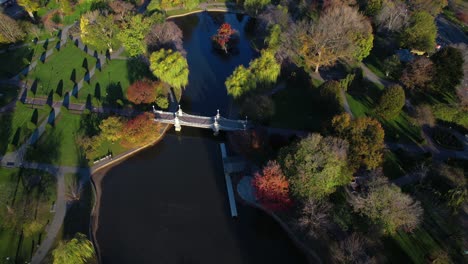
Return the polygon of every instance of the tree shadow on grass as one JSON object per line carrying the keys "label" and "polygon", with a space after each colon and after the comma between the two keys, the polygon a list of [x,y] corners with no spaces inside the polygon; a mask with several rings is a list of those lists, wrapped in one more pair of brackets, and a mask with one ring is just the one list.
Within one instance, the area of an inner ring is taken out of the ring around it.
{"label": "tree shadow on grass", "polygon": [[76,69],[73,69],[71,73],[70,80],[74,83],[76,83]]}
{"label": "tree shadow on grass", "polygon": [[42,136],[33,144],[29,146],[26,155],[26,160],[36,162],[51,164],[55,164],[59,162],[61,154],[60,152],[61,140],[64,135],[59,131],[52,127],[48,127]]}
{"label": "tree shadow on grass", "polygon": [[96,82],[96,83],[94,91],[94,96],[97,100],[101,100],[102,96],[101,91],[101,87],[99,82]]}
{"label": "tree shadow on grass", "polygon": [[63,95],[63,93],[64,83],[62,79],[58,82],[56,90],[56,92],[61,98]]}
{"label": "tree shadow on grass", "polygon": [[151,78],[153,77],[148,65],[144,62],[142,58],[138,57],[128,59],[126,63],[129,81],[132,83],[138,80],[140,80],[144,78]]}
{"label": "tree shadow on grass", "polygon": [[124,96],[122,87],[120,83],[121,82],[114,83],[116,82],[111,82],[106,88],[106,96],[104,100],[103,105],[107,107],[121,107],[123,104]]}
{"label": "tree shadow on grass", "polygon": [[0,133],[0,155],[5,153],[8,147],[9,141],[12,131],[12,115],[10,114],[2,114],[4,115],[0,115],[0,128],[1,126]]}
{"label": "tree shadow on grass", "polygon": [[80,127],[79,132],[83,135],[88,137],[92,137],[98,134],[100,131],[99,125],[101,121],[99,114],[95,113],[90,113],[88,114],[84,114],[81,116],[80,123]]}

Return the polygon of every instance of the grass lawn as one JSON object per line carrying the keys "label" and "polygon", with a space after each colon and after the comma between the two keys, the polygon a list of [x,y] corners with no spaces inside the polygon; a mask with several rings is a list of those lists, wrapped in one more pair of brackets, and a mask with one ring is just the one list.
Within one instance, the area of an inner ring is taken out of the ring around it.
{"label": "grass lawn", "polygon": [[[421,129],[418,125],[414,124],[408,114],[404,111],[402,111],[399,116],[392,120],[379,120],[382,124],[385,130],[386,139],[399,142],[406,142],[423,143],[423,139],[421,136]],[[384,88],[380,86],[370,83],[367,86],[367,91],[363,92],[346,94],[351,110],[356,117],[373,116],[373,110],[378,102],[378,99]]]}
{"label": "grass lawn", "polygon": [[[16,75],[21,71],[28,66],[30,62],[38,58],[45,51],[44,44],[37,44],[39,45],[34,45],[23,47],[0,54],[0,71],[0,79],[5,79],[10,78]],[[53,44],[54,43],[50,43],[49,46]]]}
{"label": "grass lawn", "polygon": [[380,78],[384,79],[388,78],[384,75],[386,74],[381,70],[383,68],[383,64],[375,55],[371,54],[366,58],[364,59],[363,63],[375,74]]}
{"label": "grass lawn", "polygon": [[47,117],[50,112],[49,107],[43,107],[34,109],[27,105],[17,102],[15,110],[13,113],[8,113],[0,114],[0,126],[2,127],[0,131],[0,153],[4,154],[7,150],[11,151],[22,144],[31,134],[36,126],[32,126],[33,120],[38,126]]}
{"label": "grass lawn", "polygon": [[[38,242],[45,237],[44,228],[48,221],[52,220],[53,214],[49,212],[53,202],[56,198],[56,190],[55,177],[40,171],[0,168],[0,192],[6,195],[1,198],[13,208],[14,215],[4,219],[7,213],[6,205],[0,208],[0,218],[3,219],[0,225],[0,259],[4,260],[6,257],[10,257],[10,263],[22,263],[29,261]],[[21,237],[21,232],[25,219],[33,219],[39,223],[43,228],[26,236]],[[40,175],[40,182],[27,189],[27,183],[30,179]],[[6,224],[8,223],[16,223],[16,225]]]}
{"label": "grass lawn", "polygon": [[2,107],[13,101],[18,96],[19,88],[15,86],[7,85],[0,85],[0,107]]}
{"label": "grass lawn", "polygon": [[32,72],[27,76],[30,81],[38,80],[36,96],[48,96],[50,92],[61,92],[63,96],[68,91],[72,91],[74,84],[82,79],[87,71],[83,66],[87,60],[88,68],[91,69],[96,64],[96,59],[82,51],[70,42],[69,42],[59,51],[54,51],[53,55],[48,58],[44,64],[40,62]]}
{"label": "grass lawn", "polygon": [[80,125],[81,116],[68,113],[66,111],[62,111],[55,122],[55,126],[48,127],[37,143],[29,149],[26,156],[28,161],[32,161],[56,164],[72,166],[80,163],[79,150],[74,138],[77,137]]}

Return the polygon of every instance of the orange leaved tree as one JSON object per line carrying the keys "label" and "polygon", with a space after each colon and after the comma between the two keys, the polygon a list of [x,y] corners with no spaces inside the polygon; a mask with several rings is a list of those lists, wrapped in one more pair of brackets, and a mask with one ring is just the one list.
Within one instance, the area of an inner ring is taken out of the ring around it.
{"label": "orange leaved tree", "polygon": [[142,80],[139,80],[135,82],[128,88],[127,92],[127,96],[128,100],[136,104],[146,104],[154,102],[156,99],[158,86],[160,86],[160,84],[159,83],[150,81],[146,79]]}
{"label": "orange leaved tree", "polygon": [[284,209],[288,208],[292,204],[291,200],[289,196],[289,184],[281,169],[280,165],[275,161],[269,161],[263,169],[262,173],[256,173],[256,174],[252,183],[255,189],[255,195],[260,204],[269,209],[275,211]]}
{"label": "orange leaved tree", "polygon": [[122,144],[128,147],[138,147],[153,143],[160,135],[160,124],[154,121],[152,113],[143,113],[130,120],[125,124],[123,129]]}

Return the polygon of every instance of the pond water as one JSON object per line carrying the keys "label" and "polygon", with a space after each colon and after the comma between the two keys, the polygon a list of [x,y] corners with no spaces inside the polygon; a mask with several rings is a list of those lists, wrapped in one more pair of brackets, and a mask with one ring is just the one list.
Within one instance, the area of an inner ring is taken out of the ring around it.
{"label": "pond water", "polygon": [[[179,134],[172,132],[154,147],[141,152],[110,170],[103,179],[99,215],[99,227],[96,234],[103,263],[238,263],[305,263],[304,257],[274,220],[257,210],[237,202],[239,218],[231,219],[224,178],[219,143],[224,141],[223,136],[213,137],[212,131],[186,128],[185,126]],[[184,93],[181,107],[186,111],[213,115],[218,108],[223,113],[232,112],[231,103],[223,84],[225,79],[238,64],[246,65],[256,54],[250,48],[244,36],[244,27],[247,23],[248,17],[231,14],[215,14],[202,13],[182,18],[177,20],[184,32],[184,44],[190,69],[190,84]],[[226,57],[212,50],[210,38],[223,21],[229,22],[242,35],[235,56]]]}

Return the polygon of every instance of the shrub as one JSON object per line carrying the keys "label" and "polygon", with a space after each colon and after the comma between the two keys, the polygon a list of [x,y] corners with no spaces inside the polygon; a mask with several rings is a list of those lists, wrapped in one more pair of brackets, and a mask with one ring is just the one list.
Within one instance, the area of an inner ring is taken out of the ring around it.
{"label": "shrub", "polygon": [[380,99],[378,105],[375,110],[376,114],[385,119],[393,119],[397,117],[400,113],[405,104],[405,93],[402,87],[398,85],[393,85],[386,89]]}

